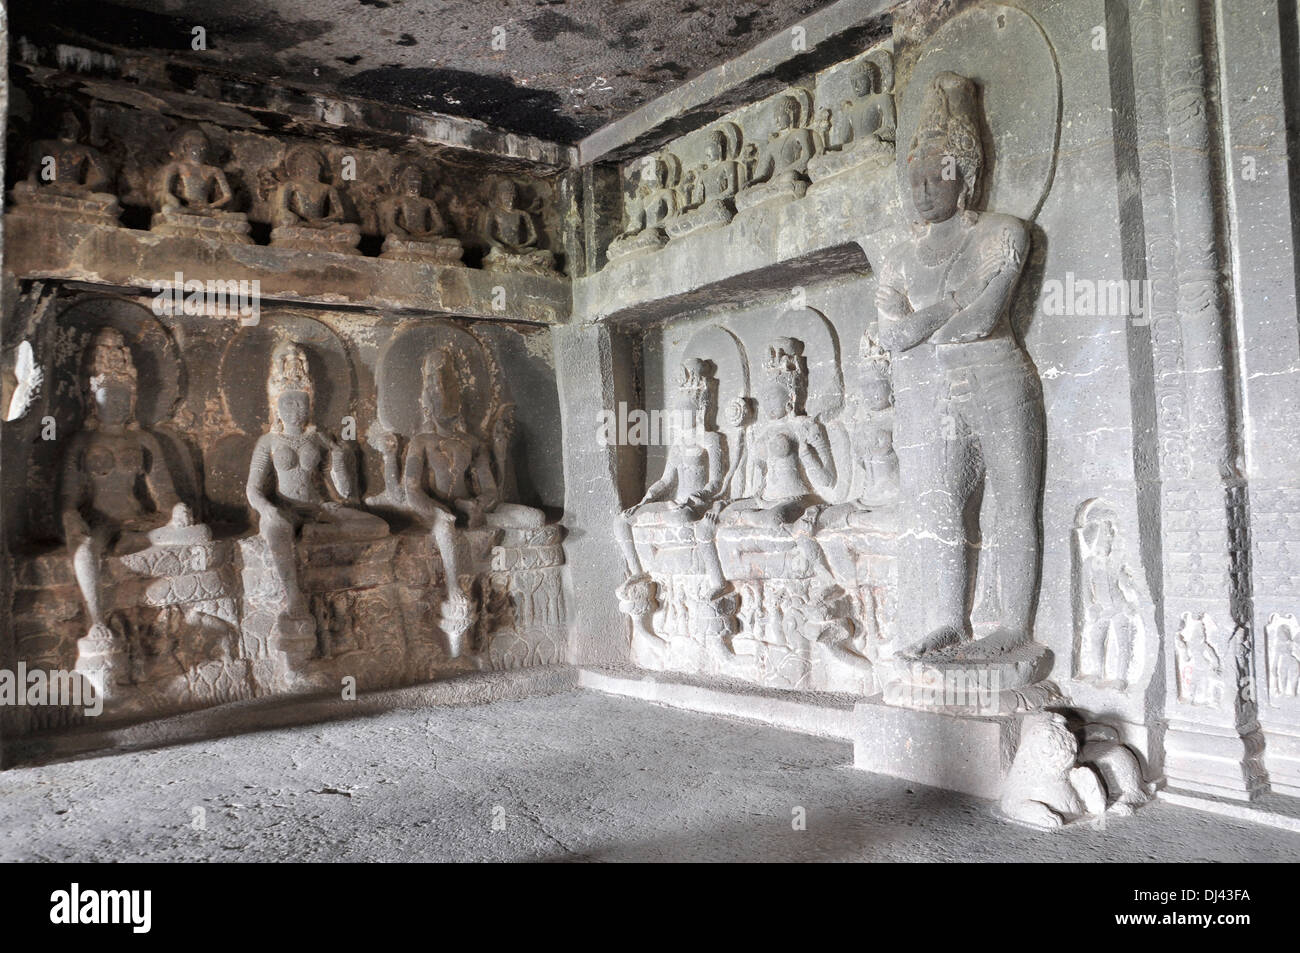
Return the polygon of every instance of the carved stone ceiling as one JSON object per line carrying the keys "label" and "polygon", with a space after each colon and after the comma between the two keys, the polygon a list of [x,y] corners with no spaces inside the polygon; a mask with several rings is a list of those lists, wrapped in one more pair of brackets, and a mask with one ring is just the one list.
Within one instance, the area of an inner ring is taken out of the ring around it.
{"label": "carved stone ceiling", "polygon": [[[11,5],[13,35],[39,43],[61,43],[110,52],[165,56],[182,65],[197,64],[271,81],[481,120],[503,129],[571,143],[685,81],[735,56],[829,4],[830,0],[234,0],[19,0]],[[192,28],[205,28],[208,50],[191,50]]]}

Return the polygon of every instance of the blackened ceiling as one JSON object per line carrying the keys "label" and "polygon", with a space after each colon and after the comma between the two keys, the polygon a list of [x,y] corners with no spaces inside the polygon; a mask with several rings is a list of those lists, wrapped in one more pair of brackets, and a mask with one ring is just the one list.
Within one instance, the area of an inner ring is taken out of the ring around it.
{"label": "blackened ceiling", "polygon": [[[829,4],[832,0],[233,0],[18,0],[10,6],[12,35],[39,46],[62,43],[123,55],[159,55],[183,65],[202,65],[252,78],[480,120],[507,130],[570,144],[681,83],[737,55]],[[203,27],[207,49],[193,50],[194,27]]]}

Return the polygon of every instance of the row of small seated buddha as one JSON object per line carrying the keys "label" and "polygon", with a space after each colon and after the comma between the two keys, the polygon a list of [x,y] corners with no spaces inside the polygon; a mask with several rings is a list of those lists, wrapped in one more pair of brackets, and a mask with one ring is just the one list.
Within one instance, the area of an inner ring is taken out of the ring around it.
{"label": "row of small seated buddha", "polygon": [[[68,552],[90,626],[78,646],[77,668],[107,686],[121,681],[127,652],[121,633],[109,625],[111,612],[135,601],[156,606],[243,599],[249,585],[240,586],[232,570],[229,541],[215,540],[211,528],[198,522],[191,507],[180,500],[160,441],[136,421],[137,372],[128,346],[118,330],[106,327],[96,333],[84,361],[88,417],[64,453],[60,505]],[[547,525],[542,511],[503,499],[512,484],[507,454],[513,421],[509,404],[498,409],[487,441],[467,427],[454,357],[448,347],[428,353],[422,367],[423,430],[410,438],[396,486],[385,487],[384,503],[400,498],[403,512],[431,539],[427,552],[438,564],[423,578],[442,579],[441,620],[450,658],[459,657],[480,616],[484,594],[474,577],[489,572],[552,567],[562,561],[558,526]],[[270,640],[289,663],[310,657],[318,643],[317,623],[302,584],[307,551],[342,547],[344,563],[379,556],[391,562],[393,549],[380,544],[392,534],[388,520],[364,508],[345,446],[313,424],[313,383],[305,348],[287,339],[274,350],[266,388],[272,423],[253,449],[246,494],[257,521],[257,535],[238,542],[272,571],[275,615]],[[143,589],[120,589],[123,576],[149,576]],[[540,552],[536,558],[511,558],[510,551],[532,548]],[[509,546],[498,561],[493,546],[503,541]]]}
{"label": "row of small seated buddha", "polygon": [[[898,462],[892,446],[892,394],[888,356],[870,336],[863,336],[860,396],[850,413],[829,420],[807,414],[808,366],[801,340],[780,337],[769,345],[756,416],[742,397],[726,408],[724,429],[712,428],[717,388],[713,363],[699,358],[685,360],[679,377],[675,420],[680,422],[667,451],[664,471],[640,502],[624,511],[614,523],[629,577],[619,591],[622,610],[632,618],[634,659],[650,667],[665,667],[682,650],[673,644],[686,638],[701,643],[712,670],[742,676],[748,664],[739,658],[765,652],[771,638],[807,656],[802,644],[787,645],[790,634],[823,645],[842,664],[867,674],[876,644],[888,636],[878,618],[887,581],[880,577],[892,560],[898,490]],[[799,625],[786,627],[777,616],[797,611]],[[757,614],[770,624],[771,636],[753,621]],[[863,625],[854,624],[865,612],[873,617]],[[832,440],[831,427],[848,440]]]}
{"label": "row of small seated buddha", "polygon": [[[235,194],[223,169],[214,163],[212,143],[199,127],[182,128],[174,137],[170,159],[154,172],[149,193],[154,210],[150,231],[163,235],[248,244],[253,242],[248,215],[234,210]],[[83,123],[75,112],[66,112],[55,138],[36,142],[31,149],[28,176],[13,189],[12,202],[18,211],[52,212],[90,224],[117,228],[121,210],[113,190],[113,170],[102,152],[84,142]],[[307,251],[360,255],[361,226],[348,220],[350,208],[339,186],[326,180],[327,161],[317,147],[299,143],[286,150],[271,203],[271,246]],[[435,198],[426,195],[429,172],[414,164],[400,164],[374,210],[380,233],[385,236],[382,258],[459,265],[465,248]],[[554,253],[541,247],[534,209],[521,207],[518,186],[504,177],[492,185],[488,200],[474,216],[475,240],[487,246],[483,268],[554,274]]]}
{"label": "row of small seated buddha", "polygon": [[625,230],[611,242],[606,255],[612,261],[661,248],[669,241],[703,230],[727,225],[738,212],[772,203],[802,198],[810,186],[862,165],[881,167],[893,162],[896,118],[893,90],[893,61],[888,51],[877,50],[856,64],[850,75],[853,97],[833,107],[816,108],[808,90],[791,90],[772,101],[767,139],[746,142],[741,126],[728,120],[703,132],[702,158],[682,172],[682,162],[672,150],[642,158],[636,170],[637,183],[625,206]]}

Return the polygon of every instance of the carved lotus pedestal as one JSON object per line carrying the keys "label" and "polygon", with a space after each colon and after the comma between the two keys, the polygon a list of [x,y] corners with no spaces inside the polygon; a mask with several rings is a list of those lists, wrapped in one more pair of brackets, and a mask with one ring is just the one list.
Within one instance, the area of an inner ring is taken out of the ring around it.
{"label": "carved lotus pedestal", "polygon": [[[249,659],[241,652],[239,602],[234,570],[234,548],[230,541],[205,538],[206,527],[196,526],[193,540],[154,544],[135,552],[103,558],[101,591],[107,610],[107,625],[92,630],[72,570],[71,556],[63,548],[35,555],[16,556],[14,602],[18,655],[30,669],[74,670],[93,680],[104,691],[103,719],[137,718],[171,713],[253,697],[256,691]],[[37,713],[38,728],[76,722],[76,712],[45,708]]]}
{"label": "carved lotus pedestal", "polygon": [[261,536],[249,536],[238,541],[243,561],[244,607],[243,629],[244,651],[252,659],[258,684],[265,693],[342,691],[344,678],[352,677],[357,691],[394,687],[408,682],[407,649],[392,567],[399,540],[390,536],[373,539],[312,539],[310,523],[297,543],[299,584],[308,604],[310,617],[295,618],[284,615],[285,595]]}
{"label": "carved lotus pedestal", "polygon": [[667,222],[665,228],[670,238],[677,239],[693,233],[726,226],[730,223],[736,213],[730,200],[714,199],[697,208],[687,211]]}
{"label": "carved lotus pedestal", "polygon": [[462,264],[463,246],[459,240],[452,238],[404,239],[390,234],[385,240],[380,257],[387,260],[419,262],[444,265],[453,265]]}
{"label": "carved lotus pedestal", "polygon": [[606,255],[609,262],[631,258],[660,250],[667,244],[668,238],[663,228],[653,227],[644,229],[631,235],[621,235],[613,239],[608,246]]}
{"label": "carved lotus pedestal", "polygon": [[22,182],[16,185],[10,193],[12,207],[9,214],[30,218],[43,224],[48,222],[50,216],[83,224],[113,228],[119,227],[120,206],[116,197],[107,193],[87,193],[79,195],[68,194]]}
{"label": "carved lotus pedestal", "polygon": [[1059,691],[1053,683],[1045,681],[1052,667],[1052,653],[1043,645],[1031,641],[1011,648],[993,647],[994,638],[968,641],[917,656],[900,653],[876,663],[884,699],[887,704],[949,714],[985,716],[1014,714],[1037,710],[1062,701]]}
{"label": "carved lotus pedestal", "polygon": [[271,246],[309,252],[329,252],[337,254],[359,255],[360,227],[351,223],[330,223],[312,226],[304,225],[290,225],[274,227],[271,233]]}
{"label": "carved lotus pedestal", "polygon": [[163,209],[152,216],[150,230],[154,233],[172,237],[197,238],[229,243],[252,244],[250,225],[244,213],[213,210],[205,213],[197,213],[179,209]]}

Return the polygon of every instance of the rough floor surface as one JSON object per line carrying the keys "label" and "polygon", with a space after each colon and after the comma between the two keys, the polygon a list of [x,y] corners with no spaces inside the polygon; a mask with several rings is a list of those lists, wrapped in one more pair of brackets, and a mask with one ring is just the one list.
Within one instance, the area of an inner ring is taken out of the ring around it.
{"label": "rough floor surface", "polygon": [[[1294,861],[1300,859],[1300,836],[1160,803],[1105,828],[1042,834],[996,820],[990,803],[852,770],[848,744],[583,692],[476,706],[400,711],[348,722],[256,733],[188,745],[0,773],[0,860],[57,861],[333,860],[960,861]],[[807,829],[793,829],[801,807]]]}

